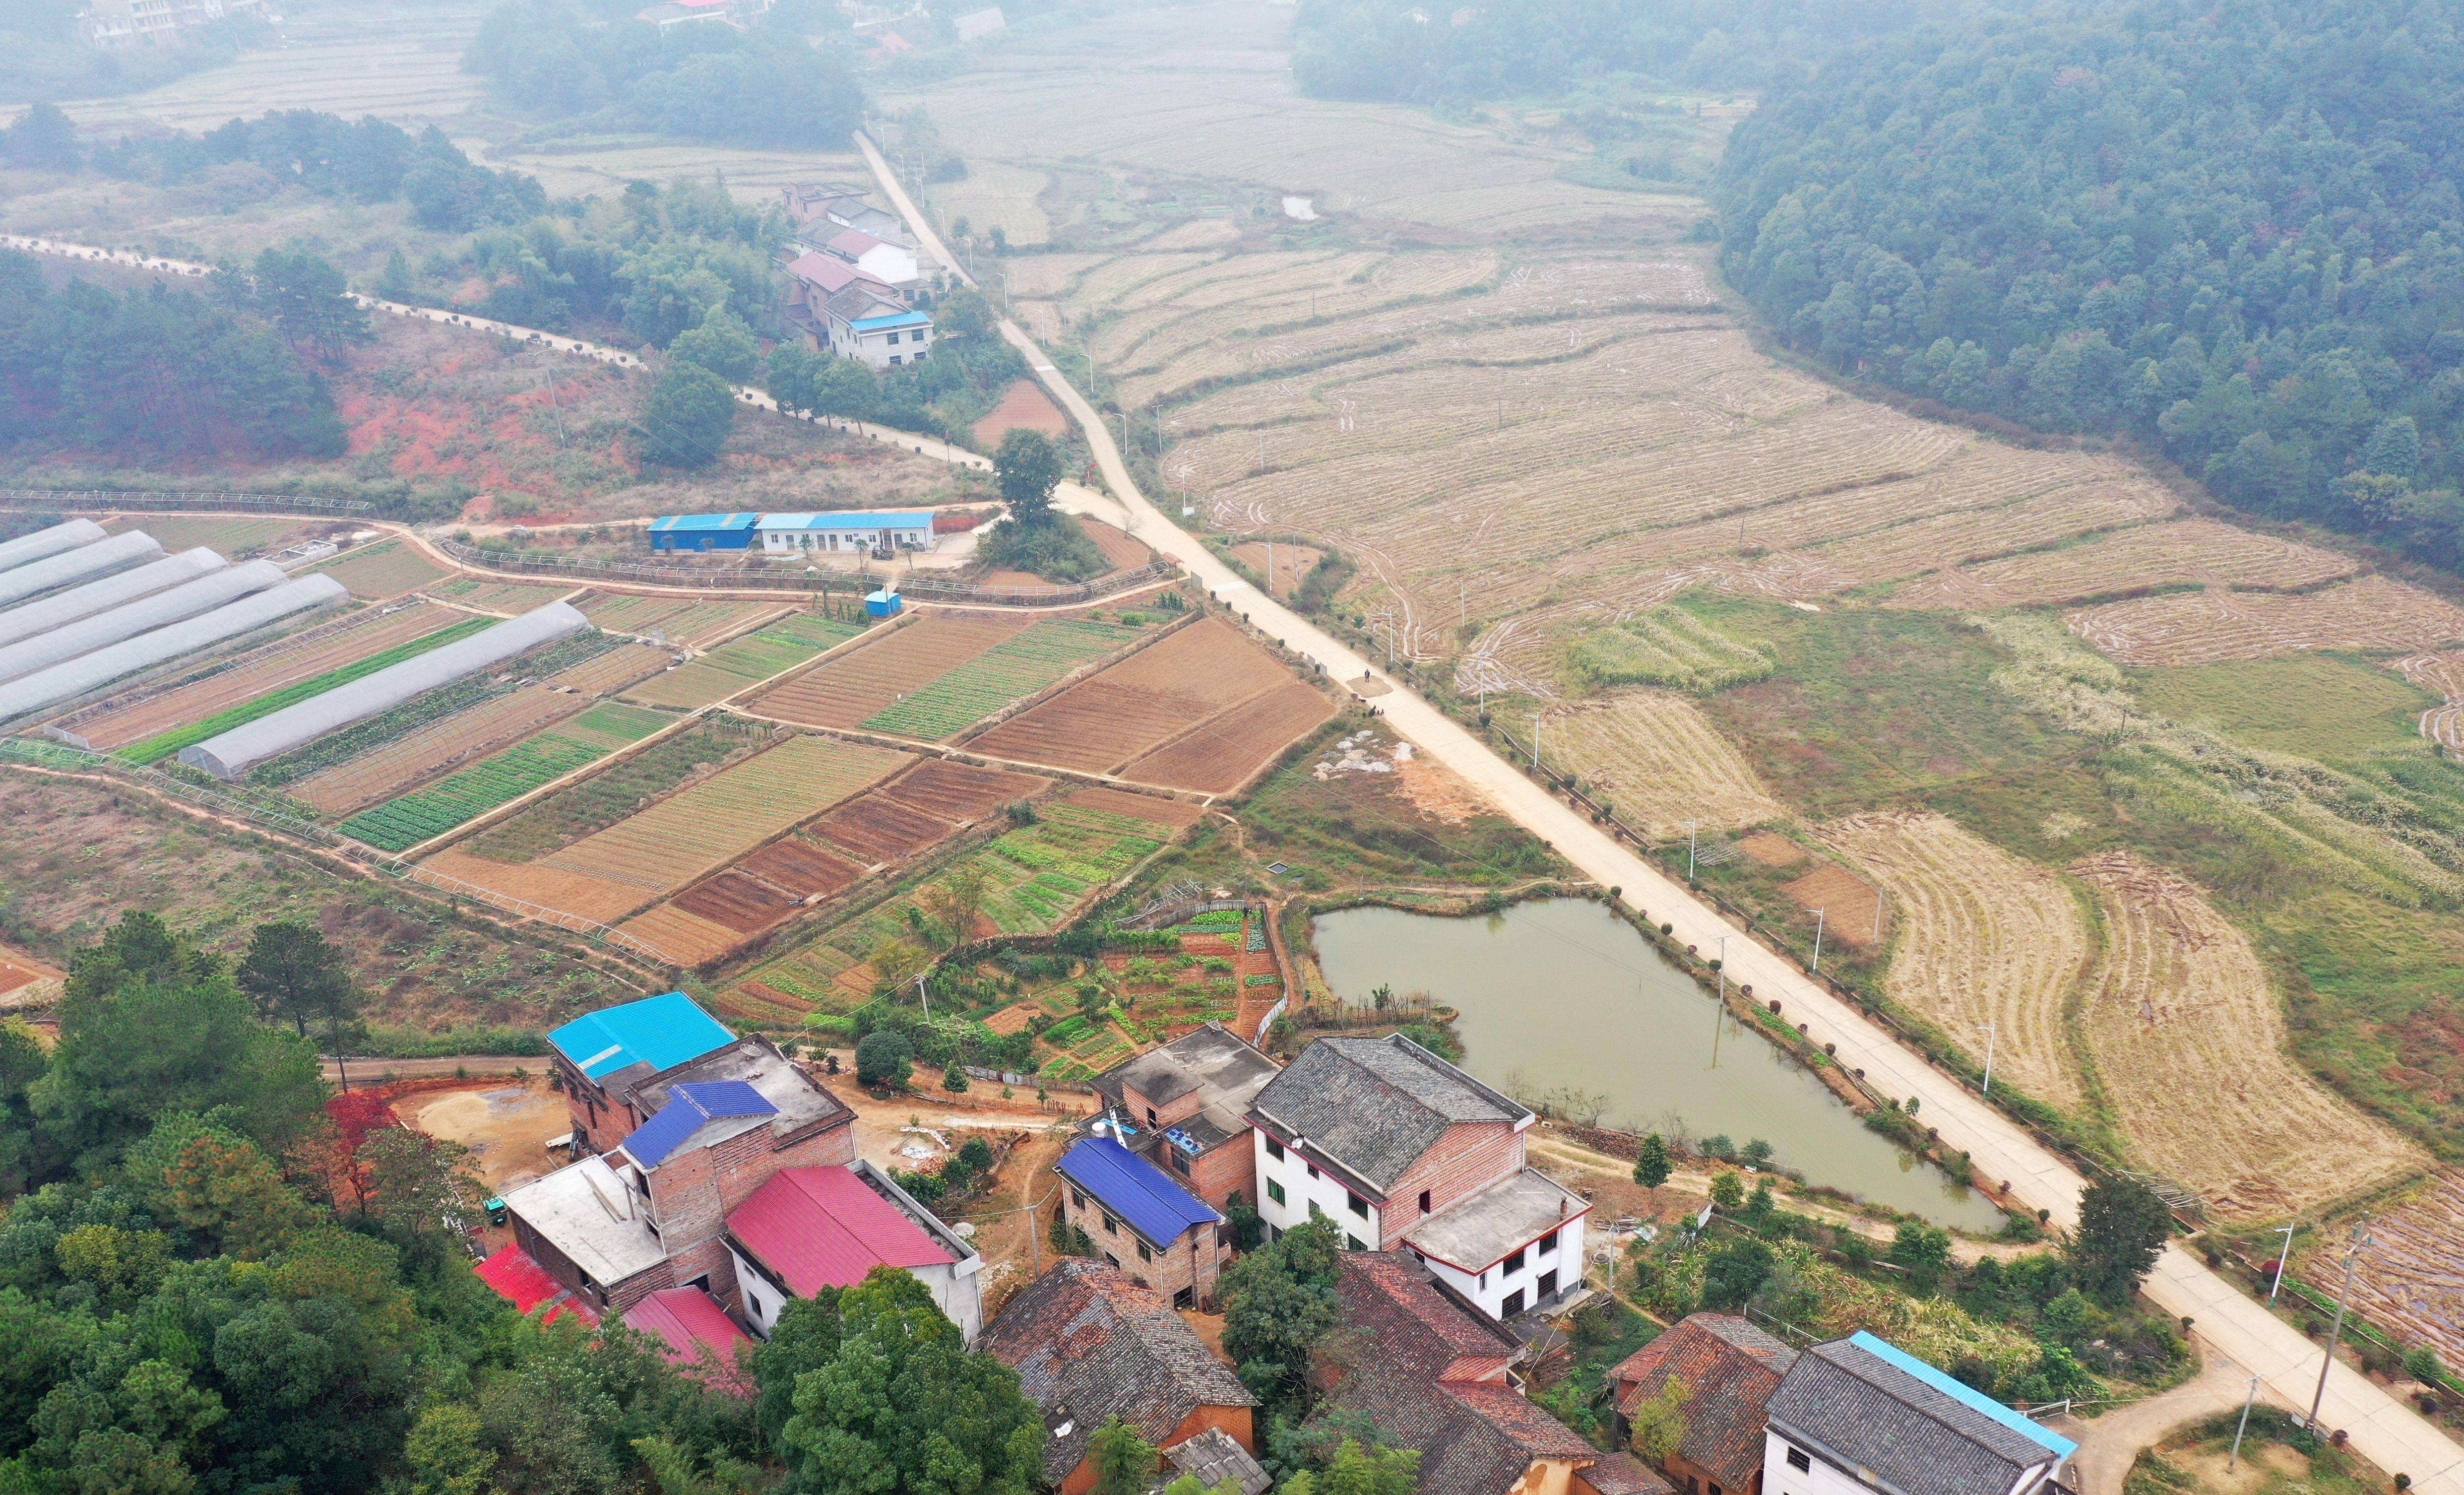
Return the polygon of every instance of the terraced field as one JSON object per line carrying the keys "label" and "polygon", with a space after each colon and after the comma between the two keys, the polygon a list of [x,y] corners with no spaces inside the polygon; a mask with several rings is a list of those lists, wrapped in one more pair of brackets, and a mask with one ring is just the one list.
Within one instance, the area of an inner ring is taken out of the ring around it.
{"label": "terraced field", "polygon": [[641,704],[679,709],[693,709],[727,698],[865,632],[862,625],[806,614],[791,614],[721,645],[706,654],[646,680],[626,693],[626,699]]}
{"label": "terraced field", "polygon": [[637,708],[603,701],[549,731],[540,732],[432,785],[353,815],[340,824],[342,832],[380,849],[398,852],[440,835],[634,742],[669,724],[670,718]]}
{"label": "terraced field", "polygon": [[982,718],[1049,686],[1068,672],[1135,640],[1137,630],[1074,619],[1047,619],[1035,622],[1016,637],[998,643],[861,722],[867,730],[913,739],[935,740],[951,737]]}
{"label": "terraced field", "polygon": [[2123,529],[2077,543],[1950,568],[1894,588],[1886,605],[1900,607],[1973,609],[2063,605],[2189,583],[2246,588],[2291,590],[2318,585],[2354,573],[2359,562],[2337,552],[2256,534],[2209,518],[2195,517]]}
{"label": "terraced field", "polygon": [[1717,731],[1691,698],[1666,691],[1624,692],[1597,702],[1581,702],[1551,712],[1542,730],[1544,751],[1551,763],[1579,775],[1615,806],[1618,816],[1659,841],[1684,835],[1690,822],[1704,832],[1736,829],[1783,818],[1788,814],[1736,747]]}
{"label": "terraced field", "polygon": [[2373,575],[2312,592],[2289,595],[2208,589],[2115,603],[2073,612],[2065,618],[2073,631],[2106,655],[2124,664],[2194,664],[2232,659],[2260,659],[2321,649],[2424,650],[2464,638],[2464,607],[2384,576]]}

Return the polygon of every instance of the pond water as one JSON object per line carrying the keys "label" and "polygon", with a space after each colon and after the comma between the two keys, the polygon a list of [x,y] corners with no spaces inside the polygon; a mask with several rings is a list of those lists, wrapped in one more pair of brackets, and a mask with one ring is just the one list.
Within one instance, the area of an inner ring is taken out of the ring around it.
{"label": "pond water", "polygon": [[1915,1160],[1870,1130],[1817,1079],[1729,1014],[1633,929],[1594,901],[1562,899],[1527,903],[1486,917],[1444,918],[1383,909],[1343,910],[1316,920],[1315,942],[1328,981],[1346,1000],[1362,1001],[1381,982],[1400,993],[1422,991],[1458,1011],[1467,1070],[1487,1083],[1531,1096],[1563,1089],[1607,1096],[1603,1123],[1635,1130],[1670,1130],[1679,1117],[1688,1136],[1726,1134],[1741,1146],[1753,1137],[1771,1142],[1779,1162],[1820,1183],[1946,1224],[1991,1232],[2003,1218],[1982,1196]]}

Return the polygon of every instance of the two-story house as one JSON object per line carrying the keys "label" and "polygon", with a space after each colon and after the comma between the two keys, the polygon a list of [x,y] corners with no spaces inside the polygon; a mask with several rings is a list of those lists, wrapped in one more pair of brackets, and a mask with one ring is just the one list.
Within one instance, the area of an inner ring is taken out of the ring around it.
{"label": "two-story house", "polygon": [[1261,1089],[1280,1071],[1274,1062],[1220,1022],[1212,1022],[1095,1077],[1092,1084],[1120,1126],[1123,1144],[1177,1176],[1192,1193],[1219,1211],[1228,1210],[1234,1194],[1254,1204],[1258,1198],[1253,1143],[1247,1110]]}
{"label": "two-story house", "polygon": [[1170,1176],[1107,1134],[1079,1139],[1054,1166],[1062,1181],[1061,1212],[1066,1221],[1085,1232],[1099,1253],[1139,1285],[1164,1293],[1177,1308],[1199,1308],[1211,1302],[1216,1280],[1231,1255],[1223,1217]]}
{"label": "two-story house", "polygon": [[1688,1495],[1762,1495],[1768,1402],[1798,1357],[1796,1352],[1740,1316],[1700,1311],[1687,1316],[1609,1371],[1608,1380],[1620,1418],[1630,1418],[1641,1403],[1662,1397],[1671,1382],[1681,1383],[1683,1430],[1677,1448],[1660,1462],[1661,1471]]}
{"label": "two-story house", "polygon": [[1468,1303],[1501,1320],[1557,1302],[1581,1286],[1587,1200],[1526,1165],[1526,1133],[1536,1118],[1530,1110],[1398,1034],[1378,1038],[1326,1037],[1311,1044],[1257,1093],[1249,1108],[1261,1219],[1276,1235],[1321,1215],[1335,1221],[1350,1250],[1408,1251]]}
{"label": "two-story house", "polygon": [[1814,1347],[1798,1353],[1769,1400],[1762,1487],[1764,1495],[2053,1495],[2077,1444],[1866,1331]]}
{"label": "two-story house", "polygon": [[727,1217],[727,1236],[745,1321],[761,1338],[770,1336],[789,1298],[811,1298],[825,1289],[852,1287],[881,1265],[904,1270],[923,1284],[970,1347],[982,1330],[981,1255],[878,1169],[861,1159],[848,1167],[781,1169]]}

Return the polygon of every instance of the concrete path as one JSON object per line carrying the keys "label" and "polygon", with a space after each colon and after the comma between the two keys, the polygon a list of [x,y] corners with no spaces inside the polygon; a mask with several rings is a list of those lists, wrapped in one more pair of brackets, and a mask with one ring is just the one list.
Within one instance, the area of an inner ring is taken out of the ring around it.
{"label": "concrete path", "polygon": [[[2043,1209],[2065,1230],[2076,1223],[2084,1179],[2026,1131],[1808,977],[1791,961],[1764,948],[1639,855],[1536,783],[1417,693],[1399,685],[1375,700],[1391,727],[1488,795],[1507,814],[1603,887],[1620,890],[1620,902],[1673,927],[1678,943],[1724,954],[1730,979],[1749,984],[1758,1000],[1779,999],[1786,1018],[1804,1024],[1814,1042],[1837,1044],[1837,1059],[1887,1096],[1921,1099],[1924,1121],[2028,1207]],[[1148,500],[1133,480],[1100,415],[1021,327],[1004,319],[1001,330],[1076,421],[1137,539],[1176,561],[1260,629],[1350,683],[1373,674],[1372,662],[1249,584]],[[2168,1246],[2145,1289],[2167,1312],[2189,1317],[2221,1353],[2255,1373],[2290,1404],[2308,1408],[2321,1350],[2178,1246]],[[2409,1473],[2418,1491],[2464,1495],[2464,1450],[2411,1407],[2341,1362],[2330,1374],[2321,1418],[2329,1427],[2348,1430],[2354,1449],[2389,1473]],[[858,133],[856,143],[920,244],[963,282],[974,283],[936,237],[869,139]]]}
{"label": "concrete path", "polygon": [[[2177,1388],[2108,1412],[2091,1421],[2063,1424],[2063,1430],[2079,1440],[2070,1484],[2082,1495],[2123,1495],[2124,1482],[2138,1456],[2180,1427],[2241,1408],[2250,1390],[2251,1372],[2218,1352],[2199,1335],[2191,1336],[2205,1362],[2201,1374]],[[2259,1400],[2280,1404],[2262,1384]]]}

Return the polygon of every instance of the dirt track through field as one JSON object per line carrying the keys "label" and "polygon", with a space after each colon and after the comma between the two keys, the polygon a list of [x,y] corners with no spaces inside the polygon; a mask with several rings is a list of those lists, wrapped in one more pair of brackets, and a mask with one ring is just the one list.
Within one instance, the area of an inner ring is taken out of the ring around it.
{"label": "dirt track through field", "polygon": [[2082,1033],[2100,1083],[2136,1156],[2155,1171],[2200,1192],[2213,1217],[2225,1222],[2271,1220],[2363,1193],[2428,1163],[2421,1150],[2326,1089],[2294,1064],[2278,1002],[2247,938],[2213,908],[2196,885],[2122,852],[2075,863],[2070,871],[2095,889],[2105,919],[2105,952],[2082,1012]]}
{"label": "dirt track through field", "polygon": [[1622,693],[1601,702],[1579,704],[1551,713],[1544,725],[1542,750],[1551,762],[1579,774],[1614,804],[1619,817],[1658,840],[1683,836],[1691,820],[1704,831],[1728,830],[1786,818],[1788,812],[1770,793],[1753,769],[1688,697],[1670,692],[1645,690]]}
{"label": "dirt track through field", "polygon": [[1989,1047],[1985,1025],[1993,1024],[1991,1045],[1997,1083],[2008,1083],[2039,1101],[2068,1110],[2085,1100],[2083,1081],[2066,1033],[2065,1005],[2094,951],[2073,896],[2053,873],[2020,861],[1937,813],[1901,812],[1850,816],[1815,832],[1832,850],[1881,879],[1899,912],[1901,932],[1887,977],[1890,999],[1923,1017],[1981,1063]]}

